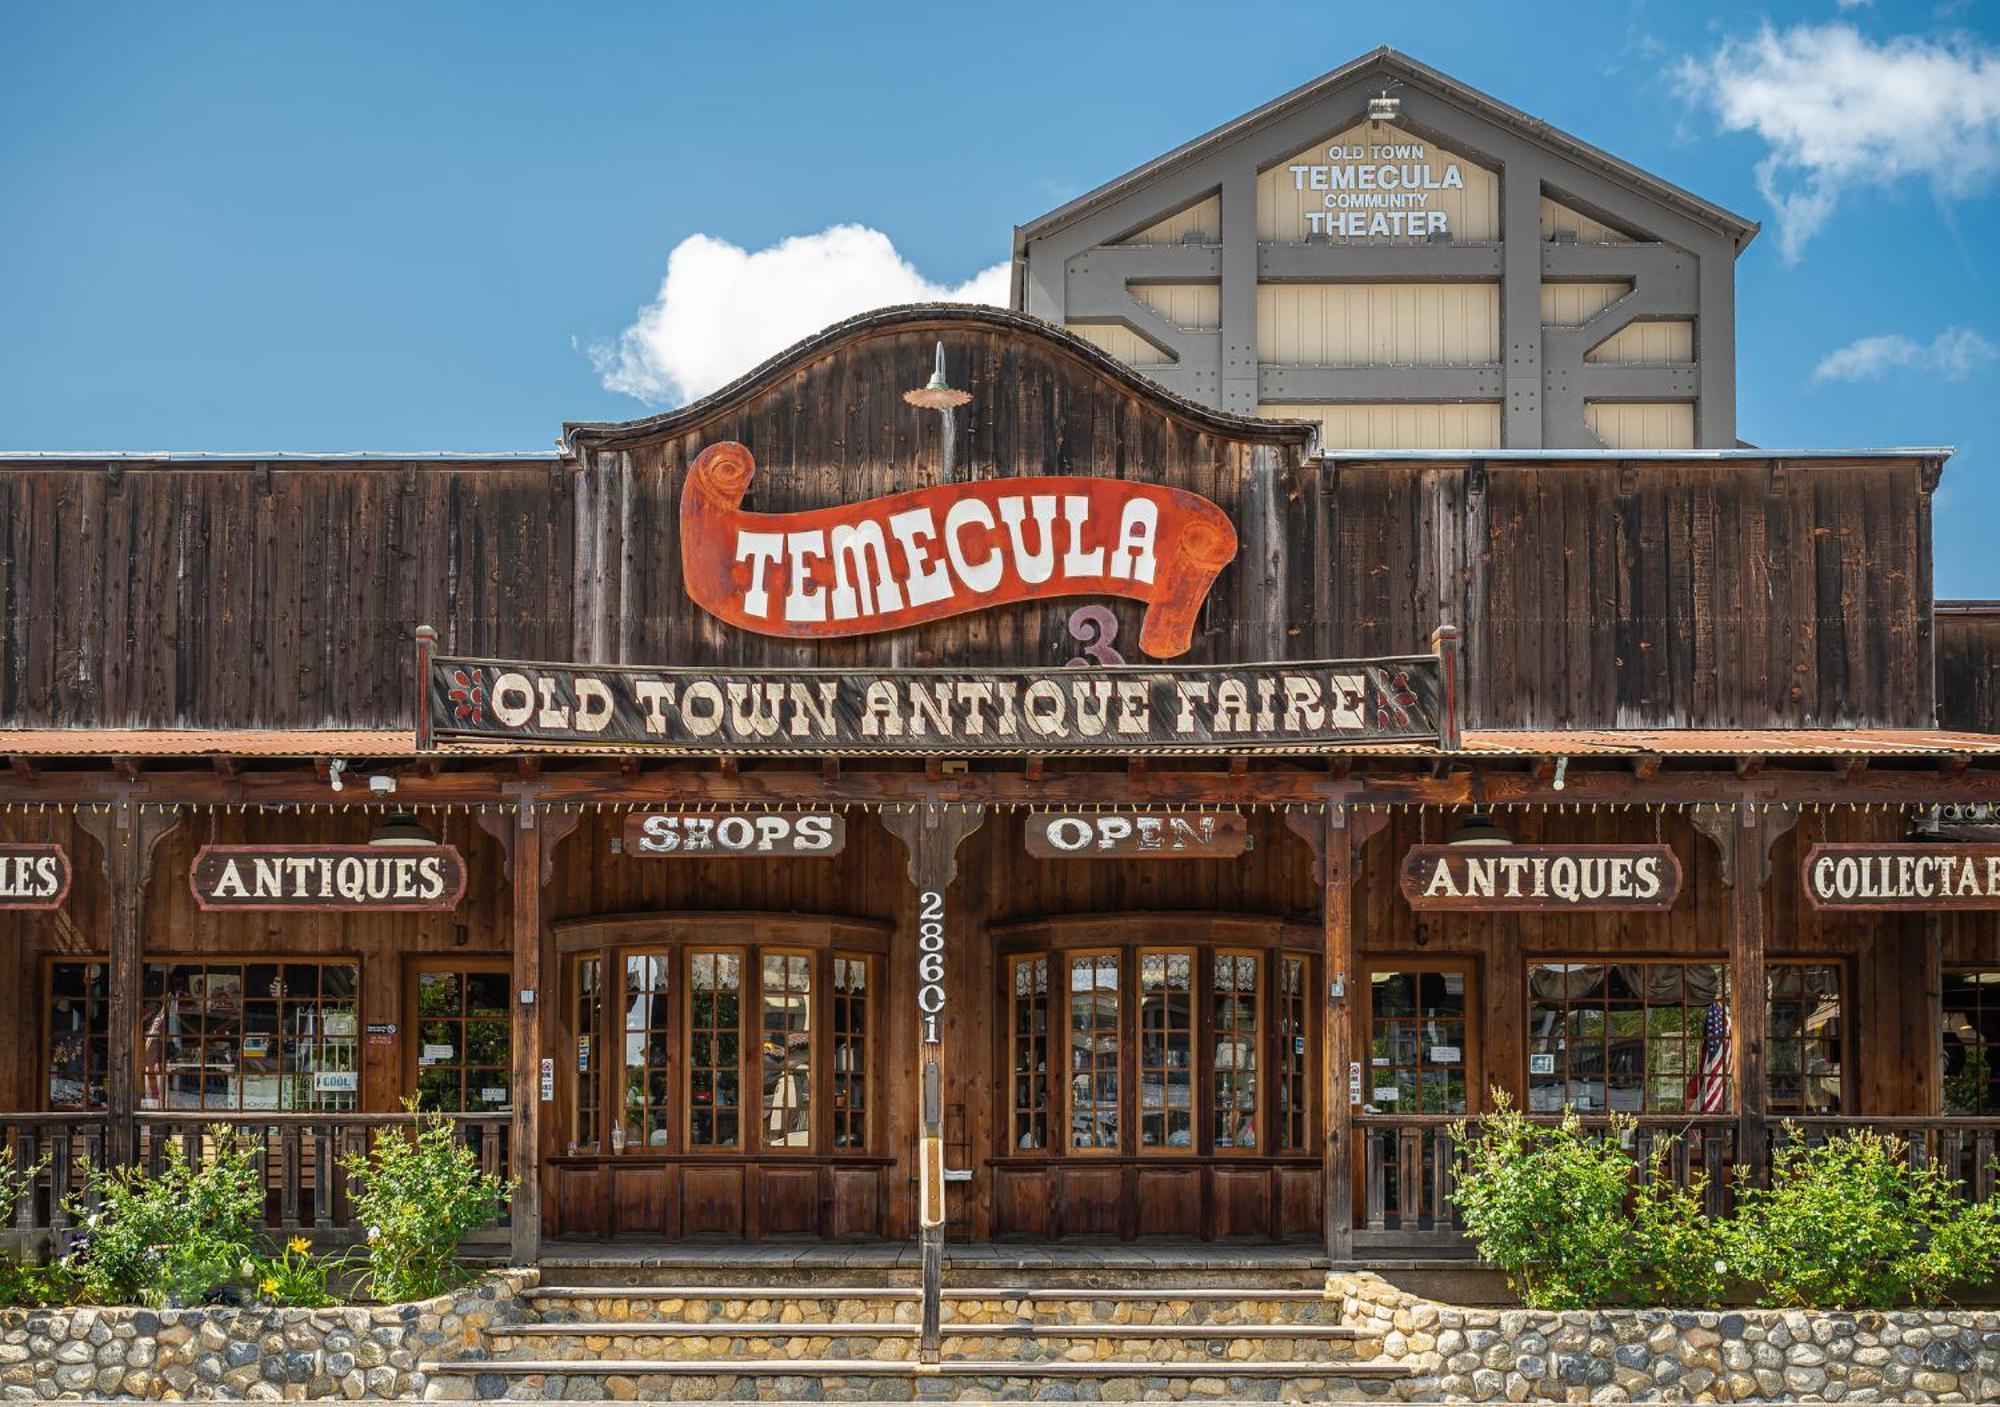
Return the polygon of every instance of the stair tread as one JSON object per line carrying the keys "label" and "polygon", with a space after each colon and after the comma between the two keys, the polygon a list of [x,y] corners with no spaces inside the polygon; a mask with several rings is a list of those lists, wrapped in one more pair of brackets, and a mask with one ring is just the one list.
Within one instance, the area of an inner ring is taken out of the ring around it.
{"label": "stair tread", "polygon": [[991,1376],[1014,1377],[1061,1376],[1382,1378],[1408,1376],[1413,1371],[1408,1363],[1378,1360],[1321,1360],[1207,1361],[1103,1360],[1099,1361],[959,1360],[930,1364],[904,1360],[836,1359],[719,1360],[446,1360],[421,1364],[427,1374],[523,1376],[664,1375],[693,1376]]}
{"label": "stair tread", "polygon": [[[532,1300],[619,1299],[888,1299],[918,1301],[922,1292],[917,1287],[772,1286],[666,1286],[540,1287],[525,1296]],[[1000,1287],[948,1287],[942,1292],[945,1299],[984,1299],[1050,1302],[1099,1300],[1117,1302],[1154,1300],[1175,1301],[1288,1302],[1322,1301],[1328,1298],[1324,1290],[1280,1288],[1253,1290],[1226,1287],[1106,1288],[1074,1287],[1015,1289]]]}
{"label": "stair tread", "polygon": [[[491,1326],[487,1332],[494,1337],[562,1336],[609,1337],[911,1337],[921,1332],[917,1324],[851,1322],[790,1324],[762,1321],[722,1321],[706,1324],[623,1320]],[[1292,1324],[1204,1324],[1197,1322],[1157,1325],[1039,1322],[976,1324],[945,1320],[941,1331],[947,1337],[1009,1336],[1070,1337],[1220,1338],[1357,1337],[1358,1330],[1348,1325]]]}

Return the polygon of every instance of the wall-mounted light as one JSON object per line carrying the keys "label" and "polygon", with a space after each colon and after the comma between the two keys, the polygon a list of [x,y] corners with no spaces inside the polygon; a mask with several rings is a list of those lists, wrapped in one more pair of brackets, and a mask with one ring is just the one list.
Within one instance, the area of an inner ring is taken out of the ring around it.
{"label": "wall-mounted light", "polygon": [[1469,814],[1457,824],[1447,839],[1447,844],[1454,846],[1497,846],[1513,844],[1511,836],[1495,822],[1489,814],[1475,811]]}
{"label": "wall-mounted light", "polygon": [[1378,96],[1371,98],[1368,105],[1368,120],[1372,123],[1384,123],[1396,121],[1400,114],[1400,99],[1391,96],[1385,91]]}
{"label": "wall-mounted light", "polygon": [[390,813],[369,837],[369,845],[390,847],[435,845],[437,840],[421,826],[413,815],[406,812]]}

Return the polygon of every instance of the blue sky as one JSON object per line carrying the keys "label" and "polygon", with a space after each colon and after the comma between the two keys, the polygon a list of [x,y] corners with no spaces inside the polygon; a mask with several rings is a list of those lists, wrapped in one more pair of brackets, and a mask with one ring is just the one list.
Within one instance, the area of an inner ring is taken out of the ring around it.
{"label": "blue sky", "polygon": [[[1549,4],[1443,3],[1373,10],[1321,4],[1084,5],[997,5],[7,5],[0,28],[0,449],[528,449],[548,447],[564,419],[629,418],[653,407],[608,387],[597,360],[657,295],[669,253],[695,234],[753,251],[849,221],[880,231],[925,281],[958,286],[1006,257],[1011,226],[1378,44],[1386,42],[1767,226],[1739,264],[1740,432],[1769,446],[1958,445],[1937,510],[1939,595],[2000,595],[1993,531],[2000,523],[2000,312],[1990,251],[2000,240],[2000,23],[1991,4]],[[1817,93],[1840,64],[1864,100],[1838,113],[1800,113],[1772,83]],[[1773,198],[1790,203],[1788,253]]]}

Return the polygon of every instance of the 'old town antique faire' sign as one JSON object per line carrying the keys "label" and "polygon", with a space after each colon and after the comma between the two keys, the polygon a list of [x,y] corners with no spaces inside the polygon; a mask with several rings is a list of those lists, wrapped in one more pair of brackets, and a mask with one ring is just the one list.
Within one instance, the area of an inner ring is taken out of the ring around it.
{"label": "'old town antique faire' sign", "polygon": [[66,853],[58,843],[0,843],[0,910],[54,910],[62,904],[71,883],[71,867]]}
{"label": "'old town antique faire' sign", "polygon": [[1656,845],[1425,845],[1413,847],[1405,857],[1400,878],[1402,893],[1413,908],[1432,910],[1663,910],[1671,907],[1679,891],[1683,873],[1671,846]]}
{"label": "'old town antique faire' sign", "polygon": [[1810,906],[1824,910],[1902,910],[1907,911],[2000,909],[2000,844],[1966,843],[1824,843],[1811,846],[1802,861],[1802,883]]}
{"label": "'old town antique faire' sign", "polygon": [[711,670],[607,668],[440,657],[419,664],[424,683],[416,742],[426,748],[438,737],[636,746],[701,753],[975,753],[1296,751],[1369,741],[1436,741],[1450,717],[1438,655],[1355,662],[1305,662],[1178,670],[1137,666],[1039,670]]}
{"label": "'old town antique faire' sign", "polygon": [[1250,846],[1244,818],[1238,813],[1039,813],[1028,816],[1025,828],[1026,853],[1041,858],[1189,858],[1242,856]]}
{"label": "'old town antique faire' sign", "polygon": [[739,628],[765,635],[809,638],[876,634],[999,605],[1064,596],[1118,596],[1147,602],[1139,646],[1154,659],[1184,654],[1209,587],[1238,550],[1234,527],[1219,506],[1193,493],[1150,484],[1075,476],[1008,478],[919,489],[844,506],[780,514],[748,512],[740,506],[757,470],[749,449],[726,441],[705,448],[690,467],[681,500],[680,533],[684,582],[690,597],[708,612]]}
{"label": "'old town antique faire' sign", "polygon": [[652,813],[631,815],[623,825],[623,851],[628,855],[654,857],[724,857],[835,856],[843,850],[846,836],[844,816],[827,812],[747,812],[743,813]]}
{"label": "'old town antique faire' sign", "polygon": [[465,891],[466,873],[460,853],[450,845],[381,846],[359,845],[208,845],[199,849],[189,873],[190,889],[202,910],[247,909],[405,911],[434,911],[455,909]]}

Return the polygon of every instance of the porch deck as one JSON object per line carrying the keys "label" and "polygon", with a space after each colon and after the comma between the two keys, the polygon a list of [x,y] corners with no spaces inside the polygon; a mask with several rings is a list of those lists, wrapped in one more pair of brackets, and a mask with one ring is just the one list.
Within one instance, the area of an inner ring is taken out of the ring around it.
{"label": "porch deck", "polygon": [[[758,1241],[712,1240],[673,1242],[628,1238],[610,1241],[561,1237],[544,1240],[539,1262],[546,1272],[583,1270],[666,1271],[695,1276],[723,1269],[918,1271],[922,1264],[917,1240],[832,1243],[813,1240]],[[1307,1244],[1236,1244],[1176,1239],[1151,1241],[948,1242],[945,1249],[946,1272],[971,1273],[1032,1270],[1161,1272],[1200,1271],[1243,1272],[1324,1271],[1331,1265],[1322,1248]]]}

